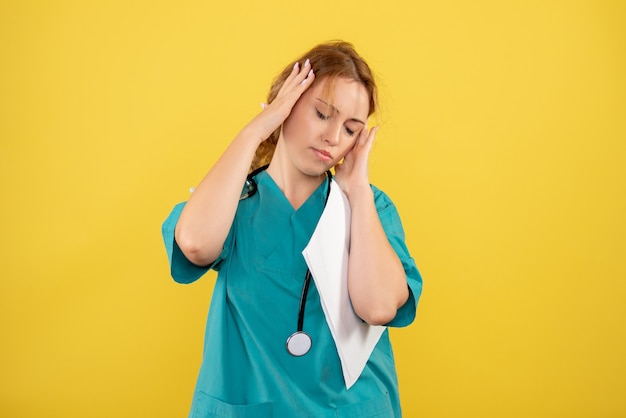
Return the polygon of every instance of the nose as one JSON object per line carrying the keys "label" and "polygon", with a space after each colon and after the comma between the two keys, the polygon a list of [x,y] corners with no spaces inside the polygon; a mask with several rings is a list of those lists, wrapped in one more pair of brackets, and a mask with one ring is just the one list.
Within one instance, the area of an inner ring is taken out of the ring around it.
{"label": "nose", "polygon": [[335,126],[334,124],[328,126],[324,131],[322,138],[324,142],[332,146],[339,144],[341,131],[341,126]]}

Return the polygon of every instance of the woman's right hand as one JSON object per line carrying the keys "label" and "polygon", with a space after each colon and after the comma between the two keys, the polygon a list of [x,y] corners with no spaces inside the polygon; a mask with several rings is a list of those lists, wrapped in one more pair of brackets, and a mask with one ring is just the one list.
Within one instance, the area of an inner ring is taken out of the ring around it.
{"label": "woman's right hand", "polygon": [[293,69],[283,84],[276,97],[270,104],[263,104],[263,111],[250,122],[247,127],[255,132],[259,137],[259,143],[267,139],[274,131],[280,127],[290,114],[293,107],[297,101],[313,82],[316,77],[311,67],[309,60],[307,59],[301,68],[299,61],[295,63]]}
{"label": "woman's right hand", "polygon": [[275,99],[242,130],[229,145],[222,155],[200,183],[189,199],[182,212],[175,229],[175,238],[181,250],[190,261],[197,265],[209,265],[219,256],[235,215],[244,182],[252,159],[259,144],[270,136],[287,118],[296,102],[312,83],[315,77],[307,60],[302,67],[297,63],[283,84]]}

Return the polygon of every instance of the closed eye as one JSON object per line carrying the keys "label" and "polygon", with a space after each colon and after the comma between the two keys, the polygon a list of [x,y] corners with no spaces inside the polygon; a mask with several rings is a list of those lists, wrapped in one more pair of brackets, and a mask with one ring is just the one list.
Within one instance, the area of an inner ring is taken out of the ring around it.
{"label": "closed eye", "polygon": [[330,117],[328,116],[327,116],[322,113],[318,110],[316,109],[317,116],[322,120],[326,120]]}
{"label": "closed eye", "polygon": [[[315,109],[316,113],[319,119],[325,121],[331,118],[329,117],[331,116],[326,115],[321,112],[316,108]],[[351,129],[347,126],[344,126],[344,128],[346,132],[349,136],[354,136],[356,132]]]}

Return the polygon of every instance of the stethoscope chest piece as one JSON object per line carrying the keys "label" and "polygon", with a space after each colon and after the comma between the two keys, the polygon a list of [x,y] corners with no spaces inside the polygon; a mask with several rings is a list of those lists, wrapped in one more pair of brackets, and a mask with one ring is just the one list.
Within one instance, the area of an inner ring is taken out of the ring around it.
{"label": "stethoscope chest piece", "polygon": [[286,346],[287,350],[291,355],[296,356],[302,356],[306,354],[310,349],[312,345],[312,340],[310,336],[306,333],[302,331],[297,331],[288,338],[286,342]]}

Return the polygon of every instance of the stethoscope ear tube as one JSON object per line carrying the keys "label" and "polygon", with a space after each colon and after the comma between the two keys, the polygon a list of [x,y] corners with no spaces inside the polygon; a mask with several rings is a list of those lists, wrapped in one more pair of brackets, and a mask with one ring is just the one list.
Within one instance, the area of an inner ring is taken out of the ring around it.
{"label": "stethoscope ear tube", "polygon": [[243,190],[239,200],[244,200],[254,195],[257,191],[257,186],[256,182],[254,178],[257,174],[264,170],[266,170],[269,164],[260,167],[249,173],[244,184]]}

